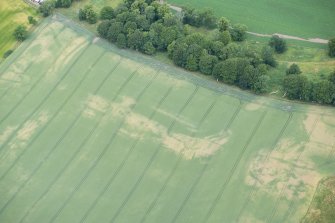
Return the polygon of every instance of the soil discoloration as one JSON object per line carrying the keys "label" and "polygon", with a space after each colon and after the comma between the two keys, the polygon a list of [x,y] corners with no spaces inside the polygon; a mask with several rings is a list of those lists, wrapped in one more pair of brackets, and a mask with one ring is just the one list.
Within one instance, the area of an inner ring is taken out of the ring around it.
{"label": "soil discoloration", "polygon": [[275,191],[283,191],[283,195],[288,199],[298,198],[299,199],[303,199],[308,193],[309,195],[321,176],[315,169],[317,169],[313,161],[303,153],[298,161],[302,148],[307,145],[303,143],[296,143],[291,140],[286,139],[281,142],[276,150],[272,151],[267,160],[265,162],[267,155],[268,157],[267,151],[263,150],[259,152],[253,160],[252,160],[248,169],[246,180],[247,185],[254,185],[260,188],[261,191],[271,194]]}
{"label": "soil discoloration", "polygon": [[9,126],[1,133],[0,138],[0,144],[4,143],[17,128],[17,126]]}

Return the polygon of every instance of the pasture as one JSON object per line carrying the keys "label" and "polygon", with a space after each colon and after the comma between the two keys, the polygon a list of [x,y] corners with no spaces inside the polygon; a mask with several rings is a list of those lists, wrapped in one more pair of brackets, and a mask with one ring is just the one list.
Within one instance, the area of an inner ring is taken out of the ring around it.
{"label": "pasture", "polygon": [[206,80],[134,52],[119,50],[63,18],[55,16],[45,20],[38,28],[0,67],[0,222],[60,222],[64,223],[85,222],[181,222],[297,222],[305,215],[319,180],[335,172],[335,110],[331,108],[302,105],[256,96]]}
{"label": "pasture", "polygon": [[335,8],[335,1],[322,0],[318,1],[308,0],[284,0],[280,1],[272,0],[255,0],[257,1],[243,0],[236,1],[232,0],[209,0],[205,1],[201,0],[167,0],[168,3],[181,6],[183,5],[198,8],[203,8],[208,7],[214,9],[215,13],[220,16],[224,16],[230,19],[234,23],[242,23],[247,25],[249,31],[265,34],[279,33],[306,38],[321,38],[328,39],[335,36],[335,29],[333,8]]}
{"label": "pasture", "polygon": [[22,0],[16,0],[6,1],[2,0],[0,3],[0,34],[1,32],[0,39],[0,61],[1,61],[3,54],[8,50],[12,49],[15,45],[16,41],[13,35],[14,30],[18,24],[23,24],[29,27],[27,17],[30,15],[36,16],[35,9],[28,5]]}

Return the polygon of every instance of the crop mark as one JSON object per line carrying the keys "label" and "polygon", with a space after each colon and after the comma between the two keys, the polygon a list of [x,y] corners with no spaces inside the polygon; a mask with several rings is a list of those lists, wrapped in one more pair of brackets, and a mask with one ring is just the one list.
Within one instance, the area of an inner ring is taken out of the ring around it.
{"label": "crop mark", "polygon": [[[57,110],[55,113],[46,125],[43,126],[43,127],[35,137],[27,144],[26,148],[28,148],[35,142],[43,131],[48,127],[61,111],[62,109],[68,102],[76,92],[84,81],[91,70],[88,69],[86,73],[74,89],[66,99]],[[14,161],[10,167],[11,168],[8,168],[0,178],[0,182],[5,176],[17,162],[25,153],[28,150],[26,149],[14,160]],[[100,89],[100,88],[104,82],[105,81],[107,80],[109,76],[116,68],[119,65],[120,61],[113,67],[113,69],[109,72],[108,72],[102,83],[99,85],[98,89]],[[100,58],[105,54],[103,54],[98,58]]]}
{"label": "crop mark", "polygon": [[[189,190],[187,195],[181,204],[176,214],[173,218],[171,222],[176,222],[185,205],[189,199],[199,181],[203,175],[204,172],[208,164],[208,162],[207,162],[202,169],[200,173],[194,182]],[[216,98],[207,110],[200,121],[198,125],[198,129],[199,129],[203,122],[210,113],[215,105],[217,101],[217,98]],[[179,166],[179,161],[181,157],[181,155],[180,155],[177,166],[178,164]],[[210,160],[212,156],[210,156],[209,160]],[[194,135],[195,135],[195,133],[191,134]],[[172,168],[175,169],[177,168]]]}
{"label": "crop mark", "polygon": [[[274,142],[270,150],[262,162],[267,162],[272,153],[275,149],[283,135],[287,128],[293,117],[293,113],[291,111],[285,123]],[[245,209],[248,205],[251,199],[251,198],[255,197],[259,189],[259,188],[256,187],[257,181],[255,181],[249,194],[246,201],[245,201],[236,221],[237,222],[241,221],[240,220],[240,218],[244,212]],[[261,175],[263,171],[263,168],[260,173]]]}
{"label": "crop mark", "polygon": [[[284,186],[283,186],[278,198],[276,201],[275,206],[273,208],[269,217],[266,221],[267,222],[271,223],[277,212],[277,211],[279,204],[282,200],[284,196],[283,195],[284,192],[288,185],[288,182],[286,182]],[[317,118],[313,124],[313,126],[309,133],[308,134],[308,138],[310,138],[310,137],[318,123],[320,119],[320,118],[321,117]],[[294,163],[296,163],[300,160],[301,156],[303,153],[305,149],[305,146],[298,155],[298,156]],[[293,175],[292,174],[295,169],[293,165],[289,174],[289,175]]]}
{"label": "crop mark", "polygon": [[[121,170],[127,161],[132,152],[139,141],[139,139],[142,137],[138,137],[133,143],[129,149],[125,157],[105,186],[103,189],[93,202],[92,204],[86,212],[84,216],[81,218],[80,222],[85,222],[90,213],[95,207],[100,199],[106,191],[107,191],[114,180],[118,175]],[[149,117],[149,119],[152,119],[157,110],[162,104],[166,99],[172,90],[173,88],[173,86],[171,86],[163,96],[160,100],[156,106],[157,109],[154,110]]]}
{"label": "crop mark", "polygon": [[[54,222],[62,211],[63,210],[74,195],[79,189],[83,184],[90,174],[94,169],[100,161],[101,159],[104,155],[110,148],[110,146],[115,138],[118,134],[125,121],[125,118],[118,126],[116,130],[114,132],[112,136],[109,141],[104,148],[100,153],[89,169],[87,171],[70,195],[56,213],[51,219],[49,222]],[[153,82],[156,78],[160,70],[158,70],[155,74],[155,75],[141,91],[137,97],[136,98],[136,102],[140,99],[147,89]],[[137,104],[133,104],[131,110],[133,110],[136,105]]]}
{"label": "crop mark", "polygon": [[[138,186],[141,182],[147,171],[150,167],[153,161],[159,152],[159,148],[161,147],[162,143],[160,143],[157,147],[154,153],[149,161],[146,166],[144,170],[131,190],[128,194],[126,198],[123,202],[122,204],[119,208],[110,222],[114,222],[124,207],[127,203]],[[182,112],[187,106],[190,102],[198,90],[198,85],[194,92],[191,96],[189,100],[185,103],[183,107],[178,113],[174,120],[169,127],[167,131],[169,133],[177,121],[178,118]],[[207,111],[205,113],[200,121],[200,123],[202,123],[207,115],[208,115],[210,111],[213,107],[216,101],[215,99]],[[182,157],[182,156],[181,152],[177,161],[173,168],[174,171],[177,167]],[[194,134],[194,132],[191,133]],[[167,183],[166,181],[165,184]]]}
{"label": "crop mark", "polygon": [[[153,200],[145,214],[142,218],[140,222],[141,223],[145,222],[146,218],[151,212],[153,208],[157,205],[158,199],[165,190],[168,183],[174,174],[178,166],[179,165],[175,165],[164,183],[162,188],[161,189],[158,193],[154,200]],[[225,129],[226,133],[227,131],[237,116],[240,111],[242,106],[241,101],[239,101],[240,103],[239,105],[228,122],[226,127]],[[181,155],[177,161],[178,162],[180,162],[181,158]]]}
{"label": "crop mark", "polygon": [[[18,193],[34,174],[39,168],[42,165],[38,165],[38,168],[34,170],[29,179],[28,177],[26,181],[26,183],[25,181],[14,194],[5,204],[0,210],[0,215],[11,202],[16,196]],[[24,150],[24,152],[20,154],[10,167],[10,168],[6,170],[2,176],[0,177],[0,181],[5,177],[7,173],[8,173],[22,156],[26,150]],[[83,81],[84,80],[85,80],[88,74],[91,70],[89,68],[81,80],[75,88],[71,96],[74,94]],[[67,99],[59,109],[57,113],[60,111],[62,106],[64,106],[69,99],[70,97],[67,98]],[[101,58],[103,54],[99,56],[97,60],[94,64]],[[40,133],[31,141],[34,141],[42,131],[40,131]],[[78,120],[79,116],[78,116],[73,124]],[[40,163],[42,164],[46,159],[46,158]],[[53,151],[57,146],[50,150]],[[51,153],[50,153],[47,156],[48,158]],[[58,142],[55,144],[58,145]],[[56,115],[53,116],[53,117],[54,118]],[[44,128],[46,127],[45,125]]]}
{"label": "crop mark", "polygon": [[[31,118],[50,96],[57,87],[64,79],[67,75],[69,71],[70,71],[72,67],[79,59],[84,53],[88,48],[87,46],[73,62],[69,67],[65,73],[57,82],[46,95],[38,105],[26,118],[21,124],[18,128],[19,130],[29,118]],[[24,99],[28,96],[31,91],[28,91],[30,92],[26,94],[12,110],[8,113],[6,115],[0,122],[0,124],[15,110]],[[16,135],[14,134],[12,134],[0,147],[0,152],[4,146],[5,145]],[[33,89],[39,82],[39,81],[43,79],[44,76],[43,76],[33,85],[35,86],[31,88]]]}
{"label": "crop mark", "polygon": [[[57,181],[62,174],[66,171],[67,167],[71,164],[73,160],[80,151],[85,145],[86,143],[91,137],[97,128],[100,124],[107,112],[105,112],[100,118],[99,120],[94,126],[91,130],[89,134],[77,149],[73,155],[70,159],[57,175],[55,179],[49,185],[47,191],[44,192],[34,203],[29,209],[22,219],[21,218],[20,222],[24,222],[24,221],[29,214],[32,209],[37,205],[39,201],[43,199]],[[119,89],[115,96],[114,97],[113,102],[117,97],[118,95],[134,75],[137,71],[136,69],[127,79]],[[80,114],[77,116],[80,116],[81,112]]]}
{"label": "crop mark", "polygon": [[[16,57],[13,57],[9,58],[13,61],[17,60],[17,58],[23,54],[28,48],[36,38],[36,37],[40,35],[45,28],[46,28],[48,24],[47,23],[39,29],[37,33],[39,34],[34,38],[29,39],[31,40],[27,40],[29,41],[29,45],[27,42],[26,45],[19,47],[24,50],[22,51],[24,52],[18,53],[14,56]],[[0,73],[0,77],[4,74],[12,63],[8,63],[6,67],[3,71],[1,75]]]}
{"label": "crop mark", "polygon": [[227,179],[222,186],[222,187],[214,201],[211,206],[209,211],[206,216],[204,222],[208,222],[208,221],[222,196],[226,188],[235,172],[235,171],[243,156],[245,152],[252,140],[260,126],[265,117],[267,112],[263,112],[262,116],[261,117],[256,125],[247,141],[234,164]]}

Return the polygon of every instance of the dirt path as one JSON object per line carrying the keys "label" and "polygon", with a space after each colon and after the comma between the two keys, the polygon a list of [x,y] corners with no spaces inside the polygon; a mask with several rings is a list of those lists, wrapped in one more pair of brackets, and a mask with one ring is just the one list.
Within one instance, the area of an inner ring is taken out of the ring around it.
{"label": "dirt path", "polygon": [[[299,37],[282,34],[278,33],[270,34],[263,34],[252,32],[246,32],[249,34],[260,37],[265,37],[267,38],[273,36],[271,35],[276,35],[280,37],[280,38],[287,39],[302,41],[314,43],[325,44],[329,43],[328,42],[328,40],[319,38],[312,38],[306,39]],[[182,10],[182,8],[180,7],[168,4],[169,7],[174,10],[178,12],[181,12]],[[164,0],[160,0],[160,3],[163,4],[164,2]]]}

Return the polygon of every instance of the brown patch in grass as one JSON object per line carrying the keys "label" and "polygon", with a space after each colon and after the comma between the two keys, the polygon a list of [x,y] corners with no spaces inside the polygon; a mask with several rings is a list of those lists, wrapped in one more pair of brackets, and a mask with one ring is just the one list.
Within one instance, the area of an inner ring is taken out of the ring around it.
{"label": "brown patch in grass", "polygon": [[293,197],[297,197],[299,199],[303,199],[306,195],[311,193],[312,189],[320,178],[320,174],[316,171],[316,167],[312,160],[303,153],[299,160],[297,161],[302,148],[305,144],[301,143],[295,143],[290,140],[283,140],[276,149],[271,153],[266,162],[265,159],[267,155],[267,151],[260,151],[255,158],[251,161],[246,179],[246,183],[249,185],[255,185],[260,188],[260,190],[269,194],[273,194],[274,191],[282,191],[283,188],[284,196],[289,199],[293,199]]}
{"label": "brown patch in grass", "polygon": [[17,126],[9,126],[1,133],[0,138],[0,144],[4,143],[17,128]]}

